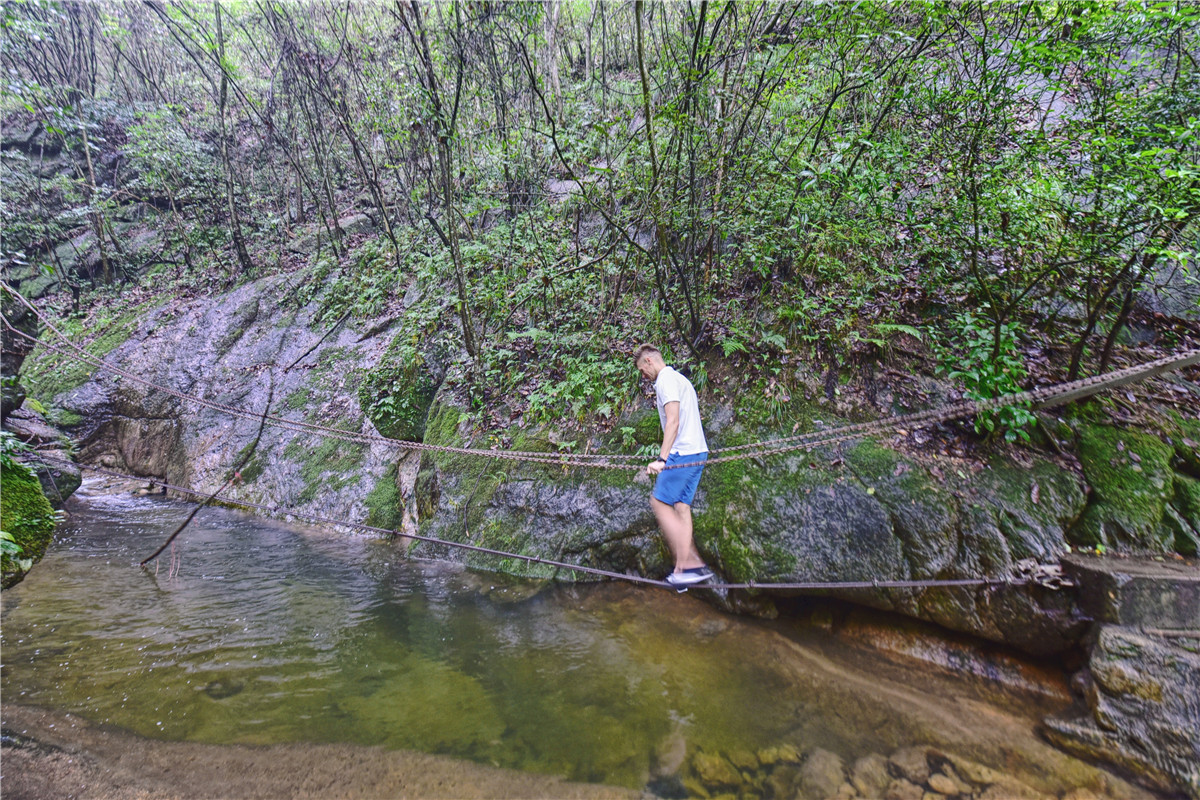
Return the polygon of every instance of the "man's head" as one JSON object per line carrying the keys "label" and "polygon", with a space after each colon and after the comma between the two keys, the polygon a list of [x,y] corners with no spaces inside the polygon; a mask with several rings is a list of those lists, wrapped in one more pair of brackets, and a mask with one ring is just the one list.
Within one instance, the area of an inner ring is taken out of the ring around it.
{"label": "man's head", "polygon": [[637,348],[634,354],[634,361],[637,368],[644,377],[652,381],[656,379],[660,371],[666,366],[661,353],[656,347],[645,343]]}

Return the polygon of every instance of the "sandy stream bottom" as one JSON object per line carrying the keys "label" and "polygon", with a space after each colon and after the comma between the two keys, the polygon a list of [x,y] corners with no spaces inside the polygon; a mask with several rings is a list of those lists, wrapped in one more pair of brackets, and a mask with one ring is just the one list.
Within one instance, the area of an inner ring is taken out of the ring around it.
{"label": "sandy stream bottom", "polygon": [[169,800],[233,798],[248,800],[284,798],[515,798],[635,798],[641,795],[628,789],[566,782],[560,778],[497,768],[430,754],[347,745],[226,746],[156,741],[90,724],[76,716],[16,705],[5,705],[2,710],[5,733],[0,791],[5,800]]}

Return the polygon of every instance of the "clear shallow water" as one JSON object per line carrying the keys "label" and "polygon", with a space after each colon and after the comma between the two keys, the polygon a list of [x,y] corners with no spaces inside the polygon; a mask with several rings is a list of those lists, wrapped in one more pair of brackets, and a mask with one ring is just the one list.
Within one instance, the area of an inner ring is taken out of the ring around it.
{"label": "clear shallow water", "polygon": [[403,560],[393,543],[284,526],[221,509],[205,509],[178,540],[176,575],[166,552],[156,574],[133,566],[156,548],[191,508],[165,499],[109,495],[79,498],[48,555],[23,583],[3,594],[2,687],[5,701],[70,711],[153,738],[223,744],[340,742],[447,754],[508,767],[637,788],[687,753],[750,751],[783,743],[833,750],[847,760],[913,743],[985,741],[971,755],[986,763],[989,747],[1011,759],[1013,742],[994,743],[996,720],[985,720],[986,736],[965,727],[964,716],[940,687],[890,686],[865,671],[852,650],[810,646],[796,630],[723,615],[693,597],[620,585],[545,588],[435,563]]}

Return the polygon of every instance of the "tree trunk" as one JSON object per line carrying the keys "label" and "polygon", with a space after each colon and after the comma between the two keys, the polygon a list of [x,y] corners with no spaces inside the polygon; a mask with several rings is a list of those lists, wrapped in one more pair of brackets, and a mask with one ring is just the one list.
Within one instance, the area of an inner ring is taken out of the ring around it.
{"label": "tree trunk", "polygon": [[432,57],[418,2],[412,2],[407,6],[416,26],[416,37],[410,27],[408,31],[418,49],[425,74],[425,80],[434,112],[435,135],[439,160],[440,186],[444,204],[445,238],[450,252],[455,274],[460,322],[462,327],[464,346],[474,363],[478,357],[471,317],[466,274],[460,250],[457,215],[455,211],[452,162],[451,138],[453,134],[452,121],[446,118],[445,108],[441,100]]}
{"label": "tree trunk", "polygon": [[230,154],[226,121],[226,113],[228,94],[228,82],[225,59],[221,6],[219,2],[214,4],[218,56],[220,64],[220,76],[218,98],[218,111],[220,122],[221,156],[224,171],[227,209],[235,252],[242,271],[245,275],[252,271],[253,266],[243,239],[237,205],[233,177],[233,166]]}
{"label": "tree trunk", "polygon": [[80,121],[80,128],[87,172],[88,184],[87,201],[92,207],[90,217],[95,235],[101,260],[103,280],[110,284],[113,280],[113,271],[106,251],[104,223],[100,210],[96,207],[94,202],[97,189],[93,164],[90,153],[90,144],[87,134],[86,126]]}

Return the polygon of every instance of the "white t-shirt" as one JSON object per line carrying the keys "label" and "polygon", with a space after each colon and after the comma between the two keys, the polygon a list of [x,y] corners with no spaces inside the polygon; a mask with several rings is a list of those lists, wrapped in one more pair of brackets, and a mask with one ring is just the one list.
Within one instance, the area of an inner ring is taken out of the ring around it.
{"label": "white t-shirt", "polygon": [[661,426],[665,429],[666,422],[665,405],[671,402],[679,402],[679,428],[675,441],[670,450],[672,454],[689,455],[708,452],[708,448],[700,417],[696,392],[689,380],[670,366],[666,366],[659,373],[655,381],[656,403]]}

